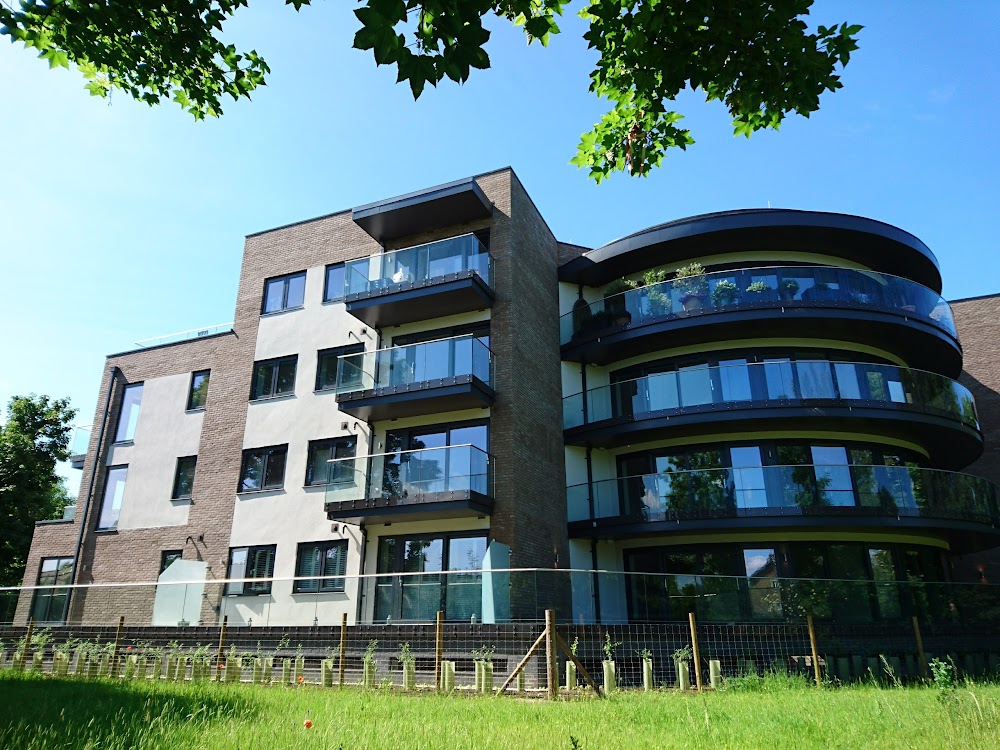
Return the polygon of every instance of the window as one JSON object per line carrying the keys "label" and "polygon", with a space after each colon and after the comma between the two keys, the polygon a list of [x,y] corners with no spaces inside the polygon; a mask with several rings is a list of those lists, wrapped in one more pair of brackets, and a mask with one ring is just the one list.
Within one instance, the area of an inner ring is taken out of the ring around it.
{"label": "window", "polygon": [[160,574],[167,570],[174,561],[182,558],[183,550],[165,550],[161,552],[160,570]]}
{"label": "window", "polygon": [[[66,619],[69,589],[39,589],[34,591],[30,617],[37,623],[62,623]],[[73,557],[68,557],[42,558],[37,581],[37,586],[51,586],[70,585],[73,571]]]}
{"label": "window", "polygon": [[279,489],[283,487],[285,464],[287,453],[287,444],[283,445],[245,450],[243,454],[240,483],[237,492],[249,492],[261,490]]}
{"label": "window", "polygon": [[340,376],[340,387],[346,390],[352,390],[361,386],[362,378],[363,359],[364,345],[357,344],[318,351],[316,391],[338,389],[338,370],[341,359],[346,363]]}
{"label": "window", "polygon": [[326,270],[323,302],[333,302],[343,300],[345,295],[345,263],[327,265]]}
{"label": "window", "polygon": [[105,490],[99,515],[97,529],[102,530],[116,529],[120,513],[125,489],[128,466],[115,466],[107,469]]}
{"label": "window", "polygon": [[263,399],[294,393],[297,358],[297,354],[293,356],[255,362],[251,395],[251,400]]}
{"label": "window", "polygon": [[227,579],[269,579],[260,581],[251,580],[228,583],[226,589],[226,595],[248,595],[271,594],[271,578],[273,573],[276,545],[231,548],[230,552]]}
{"label": "window", "polygon": [[203,409],[206,402],[210,376],[210,370],[193,372],[187,406],[187,410]]}
{"label": "window", "polygon": [[354,460],[343,460],[339,461],[334,459],[352,459],[356,454],[356,446],[357,440],[355,436],[337,438],[317,441],[310,441],[308,449],[308,459],[306,473],[306,485],[323,485],[335,482],[351,482],[354,478]]}
{"label": "window", "polygon": [[143,390],[143,382],[127,385],[124,391],[116,432],[115,442],[124,442],[133,440],[136,426],[139,416],[141,399]]}
{"label": "window", "polygon": [[344,592],[348,543],[344,540],[327,542],[299,544],[296,568],[296,577],[307,577],[320,576],[309,580],[297,580],[294,584],[294,592],[299,593],[334,592]]}
{"label": "window", "polygon": [[176,468],[175,478],[172,495],[172,499],[184,499],[191,498],[197,459],[197,456],[190,456],[178,458]]}
{"label": "window", "polygon": [[280,311],[302,307],[304,302],[306,271],[296,273],[265,280],[265,284],[262,314],[272,313]]}

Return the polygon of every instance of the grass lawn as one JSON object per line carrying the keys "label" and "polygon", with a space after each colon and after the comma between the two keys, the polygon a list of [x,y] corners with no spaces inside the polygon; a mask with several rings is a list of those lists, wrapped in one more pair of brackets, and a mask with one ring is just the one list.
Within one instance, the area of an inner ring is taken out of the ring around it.
{"label": "grass lawn", "polygon": [[873,749],[957,747],[967,750],[1000,748],[1000,687],[990,685],[960,686],[942,700],[934,688],[883,688],[868,686],[820,690],[777,681],[754,690],[728,689],[714,694],[622,692],[602,701],[589,698],[551,702],[533,699],[422,695],[299,687],[62,680],[39,676],[0,673],[0,747],[5,750],[70,748],[96,750],[137,750],[322,748],[326,750],[417,750],[425,748],[555,749],[579,747],[588,750],[656,748],[707,749]]}

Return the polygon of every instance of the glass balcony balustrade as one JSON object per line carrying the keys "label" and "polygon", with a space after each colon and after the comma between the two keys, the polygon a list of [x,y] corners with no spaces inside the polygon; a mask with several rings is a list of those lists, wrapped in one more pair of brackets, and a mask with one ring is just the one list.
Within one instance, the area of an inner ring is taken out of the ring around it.
{"label": "glass balcony balustrade", "polygon": [[599,481],[567,487],[568,520],[572,522],[604,519],[610,523],[632,523],[763,516],[821,515],[904,517],[967,521],[1000,527],[1000,508],[996,486],[980,477],[954,472],[906,466],[866,465],[815,465],[764,466],[664,472]]}
{"label": "glass balcony balustrade", "polygon": [[665,281],[612,295],[591,304],[577,303],[573,311],[562,315],[560,321],[560,341],[565,345],[684,315],[724,313],[730,311],[786,307],[828,307],[889,312],[925,321],[953,337],[957,336],[951,309],[942,297],[930,289],[907,279],[870,271],[825,267],[767,267],[710,273],[698,277]]}
{"label": "glass balcony balustrade", "polygon": [[483,498],[492,498],[494,476],[492,456],[471,444],[403,451],[330,460],[330,482],[326,485],[325,498],[328,509],[339,507],[385,507],[449,501],[449,493],[457,493],[452,497],[477,495]]}
{"label": "glass balcony balustrade", "polygon": [[460,275],[476,274],[489,286],[491,282],[491,258],[486,248],[474,234],[467,234],[462,236],[375,255],[347,262],[345,266],[345,295],[350,299],[351,295],[369,295],[394,292],[404,285],[422,285]]}
{"label": "glass balcony balustrade", "polygon": [[337,392],[345,393],[414,387],[421,384],[432,385],[439,382],[472,377],[491,387],[493,378],[492,352],[483,341],[470,334],[468,335],[344,356],[338,361]]}
{"label": "glass balcony balustrade", "polygon": [[953,419],[977,431],[979,427],[974,398],[967,388],[953,380],[930,372],[881,364],[778,359],[761,363],[737,364],[715,367],[697,365],[595,388],[566,397],[563,402],[564,428],[570,429],[608,420],[637,420],[687,413],[755,407],[841,402],[846,406],[881,406]]}

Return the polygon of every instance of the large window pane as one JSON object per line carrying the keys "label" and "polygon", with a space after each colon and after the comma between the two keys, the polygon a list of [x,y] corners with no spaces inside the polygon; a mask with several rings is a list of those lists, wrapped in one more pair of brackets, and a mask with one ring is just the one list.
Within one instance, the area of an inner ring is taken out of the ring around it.
{"label": "large window pane", "polygon": [[797,399],[797,394],[794,383],[791,360],[765,360],[764,368],[768,399]]}
{"label": "large window pane", "polygon": [[847,465],[847,449],[840,446],[811,446],[812,461],[815,466],[818,500],[821,505],[842,506],[855,506],[855,501],[850,469]]}
{"label": "large window pane", "polygon": [[[482,574],[478,572],[449,573],[447,577],[446,602],[446,617],[450,620],[470,621],[474,617],[480,622],[482,618]],[[448,571],[481,571],[486,551],[486,537],[470,537],[468,538],[454,538],[449,541],[449,552]]]}
{"label": "large window pane", "polygon": [[722,389],[722,397],[724,401],[748,401],[752,399],[749,369],[745,359],[727,360],[720,361],[719,373]]}
{"label": "large window pane", "polygon": [[283,308],[285,281],[282,277],[265,282],[265,296],[263,308],[264,313],[276,312]]}
{"label": "large window pane", "polygon": [[143,383],[138,383],[126,386],[123,396],[116,433],[115,442],[120,442],[133,440],[137,423],[139,417],[141,400],[143,389]]}
{"label": "large window pane", "polygon": [[880,617],[884,619],[898,618],[901,614],[897,573],[891,550],[886,549],[868,548],[869,560],[876,589],[876,598]]}
{"label": "large window pane", "polygon": [[175,499],[190,498],[192,495],[197,460],[196,456],[178,458],[177,463],[175,481],[172,497]]}
{"label": "large window pane", "polygon": [[804,399],[832,399],[836,397],[830,363],[813,361],[797,362],[796,367],[799,379],[800,397]]}
{"label": "large window pane", "polygon": [[743,446],[730,448],[733,482],[736,505],[739,508],[767,507],[767,497],[764,473],[759,446]]}
{"label": "large window pane", "polygon": [[692,406],[710,404],[713,400],[711,378],[711,373],[707,364],[679,368],[678,374],[682,406]]}
{"label": "large window pane", "polygon": [[126,483],[128,466],[108,468],[106,485],[99,517],[97,528],[103,530],[116,528],[121,510]]}
{"label": "large window pane", "polygon": [[[433,620],[441,605],[441,586],[440,575],[401,576],[401,616],[404,621],[423,620]],[[408,540],[404,544],[403,572],[440,573],[443,566],[443,540],[439,538]]]}
{"label": "large window pane", "polygon": [[192,374],[192,378],[187,409],[189,410],[203,408],[206,402],[210,376],[210,371],[204,370]]}
{"label": "large window pane", "polygon": [[776,585],[778,576],[774,549],[747,549],[743,551],[745,573],[747,580],[751,614],[754,619],[776,619],[781,617],[782,611],[780,592]]}
{"label": "large window pane", "polygon": [[345,266],[343,263],[327,266],[326,273],[324,295],[324,301],[329,302],[343,300],[345,293]]}

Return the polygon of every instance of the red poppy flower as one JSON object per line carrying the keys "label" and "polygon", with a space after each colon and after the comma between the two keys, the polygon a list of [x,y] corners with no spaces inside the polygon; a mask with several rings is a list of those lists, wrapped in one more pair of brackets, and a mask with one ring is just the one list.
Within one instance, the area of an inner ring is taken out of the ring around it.
{"label": "red poppy flower", "polygon": [[300,676],[297,677],[297,681],[300,683],[303,683],[304,679],[304,677],[300,675]]}
{"label": "red poppy flower", "polygon": [[129,652],[133,650],[133,647],[131,646],[127,646],[125,650],[127,652]]}
{"label": "red poppy flower", "polygon": [[313,724],[313,723],[310,719],[306,719],[304,722],[304,726],[307,730],[308,729],[312,728]]}

